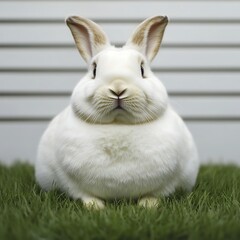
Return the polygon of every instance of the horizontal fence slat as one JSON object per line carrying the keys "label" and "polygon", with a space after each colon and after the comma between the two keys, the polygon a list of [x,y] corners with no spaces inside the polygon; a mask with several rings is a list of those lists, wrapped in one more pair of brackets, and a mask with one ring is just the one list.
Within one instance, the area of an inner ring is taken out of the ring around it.
{"label": "horizontal fence slat", "polygon": [[47,117],[52,117],[59,113],[69,104],[70,98],[68,97],[41,98],[37,97],[36,98],[20,97],[22,98],[17,97],[13,98],[14,97],[2,97],[0,103],[0,118],[2,117],[6,118],[31,117],[36,117],[34,118],[42,117],[46,118]]}
{"label": "horizontal fence slat", "polygon": [[82,1],[78,2],[74,1],[63,2],[55,1],[2,1],[0,11],[0,20],[15,19],[63,19],[69,15],[76,14],[92,18],[101,19],[134,19],[145,18],[154,15],[168,15],[170,18],[181,19],[240,19],[239,11],[240,9],[240,2],[234,1],[219,1],[216,5],[216,2],[204,1],[140,1],[142,2],[134,1],[128,1],[128,3],[120,1]]}
{"label": "horizontal fence slat", "polygon": [[[210,161],[217,163],[231,163],[240,164],[240,152],[239,148],[240,136],[238,133],[240,132],[240,122],[223,122],[189,122],[188,120],[187,124],[194,137],[199,151],[200,159],[202,163],[207,163]],[[0,144],[1,148],[0,155],[0,162],[9,164],[13,163],[17,159],[19,159],[34,163],[36,156],[37,148],[40,138],[48,124],[48,122],[5,122],[7,123],[0,122]],[[223,137],[215,137],[217,136],[225,136]]]}
{"label": "horizontal fence slat", "polygon": [[[231,47],[231,44],[240,45],[240,24],[235,24],[231,25],[227,24],[178,24],[170,23],[164,35],[164,45],[197,45],[206,46],[210,45],[213,47],[216,45],[225,45]],[[68,27],[63,23],[57,24],[47,23],[43,24],[0,24],[0,29],[1,35],[0,42],[0,46],[4,46],[19,45],[23,44],[32,46],[37,45],[43,46],[45,45],[60,46],[64,45],[73,47],[73,40]],[[116,24],[118,23],[107,23],[101,25],[108,35],[110,40],[115,44],[119,45],[124,44],[136,26],[136,24],[126,23]]]}
{"label": "horizontal fence slat", "polygon": [[240,116],[240,97],[233,97],[229,98],[225,97],[217,97],[213,98],[207,97],[203,98],[197,97],[191,98],[193,97],[171,97],[171,102],[174,107],[179,114],[183,117],[218,117],[228,117],[228,116],[232,117],[236,117]]}
{"label": "horizontal fence slat", "polygon": [[[63,93],[70,94],[75,86],[84,74],[85,73],[57,73],[59,72],[51,73],[10,73],[0,73],[0,93],[8,94],[13,92],[18,93],[26,93],[33,94],[37,92],[48,93]],[[193,73],[189,72],[177,73],[170,73],[155,72],[156,76],[164,83],[168,91],[178,93],[184,92],[193,93],[221,93],[240,93],[240,73]]]}
{"label": "horizontal fence slat", "polygon": [[0,91],[6,93],[14,91],[19,93],[24,92],[61,92],[63,91],[68,92],[72,91],[74,87],[80,79],[84,74],[82,73],[57,73],[59,72],[53,73],[46,73],[0,73]]}
{"label": "horizontal fence slat", "polygon": [[[152,64],[153,67],[182,68],[240,68],[240,49],[183,49],[185,48],[177,49],[169,49],[161,48],[160,52]],[[81,68],[86,67],[86,65],[81,58],[77,50],[78,49],[1,49],[0,54],[0,69],[23,68],[60,68]]]}
{"label": "horizontal fence slat", "polygon": [[160,73],[156,73],[169,91],[180,92],[206,92],[204,93],[213,92],[240,92],[240,73],[190,73],[186,72],[180,73],[163,73],[159,72]]}
{"label": "horizontal fence slat", "polygon": [[[213,97],[215,98],[207,97],[181,97],[173,96],[170,98],[172,104],[177,111],[182,117],[187,118],[206,118],[210,117],[219,118],[225,117],[234,118],[234,117],[239,118],[240,116],[240,97],[233,97],[229,98],[223,97]],[[50,118],[54,116],[64,109],[69,103],[71,97],[64,97],[66,96],[58,97],[36,97],[32,98],[26,97],[6,97],[8,96],[0,98],[0,118],[19,118],[24,117],[37,118],[39,117]]]}
{"label": "horizontal fence slat", "polygon": [[240,152],[238,144],[240,140],[240,135],[237,133],[240,132],[240,122],[229,123],[225,122],[223,123],[215,121],[216,122],[187,122],[188,127],[192,133],[197,146],[201,162],[206,164],[210,162],[215,163],[224,163],[228,164],[233,163],[240,165]]}

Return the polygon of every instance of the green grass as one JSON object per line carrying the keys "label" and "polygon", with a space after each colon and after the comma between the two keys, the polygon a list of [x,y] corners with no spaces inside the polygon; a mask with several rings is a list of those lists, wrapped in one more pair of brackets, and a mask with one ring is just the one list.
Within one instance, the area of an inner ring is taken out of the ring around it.
{"label": "green grass", "polygon": [[198,179],[196,186],[192,193],[187,195],[180,192],[171,197],[160,200],[160,207],[157,209],[145,209],[138,207],[135,203],[119,202],[108,203],[106,209],[99,211],[90,211],[83,208],[80,201],[74,201],[70,199],[65,195],[55,191],[47,193],[42,191],[35,183],[34,179],[33,168],[27,165],[17,165],[10,168],[0,167],[0,239],[3,240],[21,239],[25,240],[30,239],[57,239],[61,240],[74,239],[93,239],[97,240],[104,239],[190,239],[240,239],[240,169],[232,166],[214,166],[202,167]]}

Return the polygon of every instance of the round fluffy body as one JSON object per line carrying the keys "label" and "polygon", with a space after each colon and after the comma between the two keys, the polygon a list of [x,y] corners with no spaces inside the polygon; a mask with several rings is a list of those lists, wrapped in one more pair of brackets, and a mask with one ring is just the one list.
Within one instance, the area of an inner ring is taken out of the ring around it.
{"label": "round fluffy body", "polygon": [[[184,122],[172,108],[169,103],[167,92],[160,80],[153,74],[149,66],[149,60],[146,54],[131,46],[128,45],[122,48],[108,46],[90,58],[88,73],[82,78],[73,91],[70,104],[66,109],[54,118],[46,130],[40,141],[35,169],[37,181],[43,189],[49,190],[54,188],[58,188],[67,193],[72,197],[86,202],[90,199],[141,198],[147,196],[153,197],[164,196],[172,193],[179,187],[190,191],[195,183],[199,166],[197,150],[192,137]],[[80,53],[86,57],[88,53],[80,49]]]}
{"label": "round fluffy body", "polygon": [[181,119],[169,108],[162,118],[146,124],[132,125],[109,124],[107,125],[90,124],[80,120],[75,115],[70,107],[53,120],[41,140],[36,168],[36,176],[38,181],[43,188],[47,190],[57,187],[68,193],[72,197],[81,199],[87,196],[92,196],[104,199],[125,197],[129,198],[145,196],[145,195],[160,196],[167,195],[174,192],[177,186],[190,191],[194,184],[197,176],[198,166],[197,153],[190,134]]}

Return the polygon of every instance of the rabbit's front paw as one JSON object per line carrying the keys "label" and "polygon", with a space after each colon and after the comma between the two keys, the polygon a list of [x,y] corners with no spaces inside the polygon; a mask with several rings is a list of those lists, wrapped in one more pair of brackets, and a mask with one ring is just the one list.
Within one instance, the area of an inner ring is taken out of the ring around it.
{"label": "rabbit's front paw", "polygon": [[105,206],[104,202],[102,200],[95,198],[84,198],[86,199],[82,199],[84,207],[85,207],[90,210],[99,210],[104,208]]}
{"label": "rabbit's front paw", "polygon": [[158,199],[154,197],[143,197],[145,198],[141,198],[138,203],[139,206],[146,208],[157,208],[159,204],[158,203]]}

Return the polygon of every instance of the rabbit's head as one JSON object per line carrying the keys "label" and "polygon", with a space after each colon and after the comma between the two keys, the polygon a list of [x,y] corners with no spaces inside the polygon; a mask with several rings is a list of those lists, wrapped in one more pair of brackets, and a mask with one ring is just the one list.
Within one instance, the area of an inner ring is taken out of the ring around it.
{"label": "rabbit's head", "polygon": [[167,17],[158,16],[147,19],[139,25],[125,45],[121,49],[111,46],[106,35],[97,24],[87,19],[75,16],[70,16],[66,21],[71,31],[78,49],[82,57],[89,64],[88,73],[82,78],[73,91],[71,102],[72,108],[75,114],[86,122],[93,123],[113,123],[136,124],[149,122],[159,118],[164,112],[168,105],[168,96],[165,88],[160,81],[153,73],[150,68],[150,63],[158,52],[161,43],[165,28],[168,22]]}

